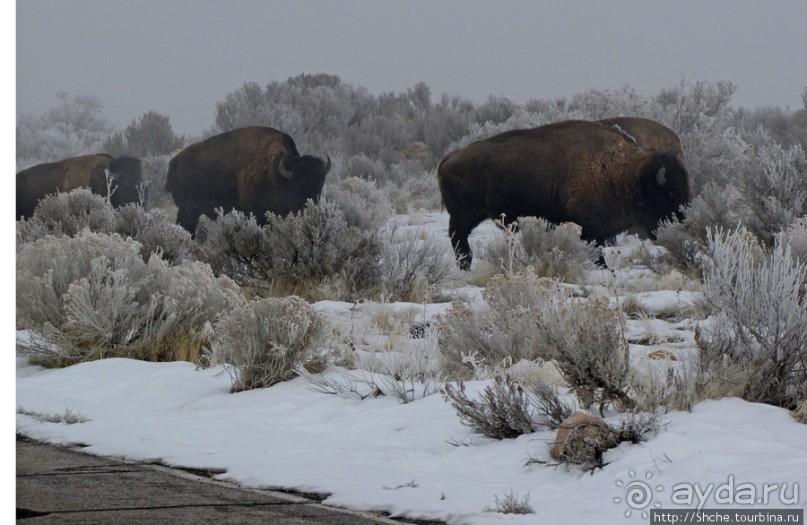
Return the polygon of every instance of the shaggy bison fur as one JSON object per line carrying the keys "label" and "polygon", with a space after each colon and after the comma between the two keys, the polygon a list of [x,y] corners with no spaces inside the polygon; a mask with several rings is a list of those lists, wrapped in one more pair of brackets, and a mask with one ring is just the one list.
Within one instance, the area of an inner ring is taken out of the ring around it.
{"label": "shaggy bison fur", "polygon": [[255,216],[259,223],[266,223],[266,212],[284,215],[301,210],[308,199],[318,200],[331,165],[329,157],[327,163],[316,157],[300,155],[293,140],[289,135],[268,127],[247,127],[219,134],[185,148],[170,160],[166,188],[170,192],[178,208],[177,222],[193,234],[202,213],[215,219],[215,209],[221,207],[226,212],[236,209]]}
{"label": "shaggy bison fur", "polygon": [[581,121],[566,121],[530,129],[509,131],[471,144],[446,156],[438,166],[438,181],[444,204],[449,214],[449,235],[459,266],[469,270],[472,259],[468,238],[472,230],[485,219],[500,220],[510,224],[523,216],[541,217],[553,223],[574,222],[582,227],[582,238],[603,244],[605,240],[633,227],[642,227],[651,233],[661,219],[679,213],[679,208],[690,200],[688,174],[680,159],[673,154],[642,149],[622,134],[600,123]]}
{"label": "shaggy bison fur", "polygon": [[[125,156],[115,158],[106,154],[94,154],[65,159],[60,161],[35,165],[16,174],[16,216],[28,218],[32,216],[39,200],[49,194],[60,192],[68,192],[78,188],[89,188],[92,192],[103,196],[107,195],[108,187],[113,188],[110,201],[113,206],[121,206],[126,204],[139,202],[141,195],[142,172],[141,161],[137,158]],[[109,176],[109,187],[107,180]]]}

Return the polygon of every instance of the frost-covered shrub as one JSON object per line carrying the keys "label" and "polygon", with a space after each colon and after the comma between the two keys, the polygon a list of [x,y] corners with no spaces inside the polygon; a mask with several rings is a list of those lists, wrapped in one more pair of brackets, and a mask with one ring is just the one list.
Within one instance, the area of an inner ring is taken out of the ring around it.
{"label": "frost-covered shrub", "polygon": [[802,291],[807,279],[807,263],[793,258],[789,245],[777,241],[771,251],[764,254],[743,229],[725,233],[720,230],[709,236],[710,263],[704,273],[704,296],[718,313],[710,323],[700,326],[696,337],[700,353],[700,391],[720,395],[720,385],[731,386],[723,395],[740,395],[751,402],[761,402],[792,409],[807,396],[807,297]]}
{"label": "frost-covered shrub", "polygon": [[585,271],[593,269],[599,256],[599,248],[592,242],[581,240],[581,228],[574,223],[553,224],[541,218],[529,217],[521,217],[518,223],[518,228],[508,227],[504,229],[505,235],[485,245],[478,258],[488,263],[491,268],[497,268],[499,272],[522,272],[528,267],[532,267],[535,274],[544,277],[570,282],[579,281],[584,275]]}
{"label": "frost-covered shrub", "polygon": [[462,379],[471,377],[475,374],[479,377],[487,377],[489,369],[511,365],[523,359],[530,360],[551,357],[546,342],[546,336],[540,324],[540,311],[542,306],[552,295],[566,293],[557,288],[557,284],[528,271],[524,274],[502,275],[493,277],[482,294],[487,307],[474,309],[461,302],[455,302],[440,322],[440,346],[445,362],[445,366],[450,376]]}
{"label": "frost-covered shrub", "polygon": [[420,209],[429,210],[440,210],[442,205],[442,199],[434,172],[416,168],[414,165],[400,163],[392,166],[393,172],[402,172],[406,174],[398,185],[388,184],[382,188],[389,194],[396,213],[401,214]]}
{"label": "frost-covered shrub", "polygon": [[453,406],[463,424],[470,427],[476,432],[488,437],[498,440],[517,437],[523,434],[532,433],[536,427],[529,395],[522,386],[506,377],[502,378],[497,376],[491,385],[486,386],[479,399],[472,399],[467,396],[464,384],[461,380],[455,388],[448,382],[443,389],[443,398]]}
{"label": "frost-covered shrub", "polygon": [[48,196],[40,201],[31,219],[18,222],[17,227],[18,250],[20,245],[49,235],[58,236],[74,236],[85,229],[98,233],[117,233],[125,237],[130,237],[141,244],[143,260],[147,260],[152,253],[158,253],[169,262],[176,262],[190,257],[191,237],[187,232],[170,220],[165,212],[160,209],[145,210],[140,204],[130,204],[114,209],[104,197],[94,194],[87,188],[79,188],[67,193],[61,193]]}
{"label": "frost-covered shrub", "polygon": [[257,293],[269,286],[268,282],[271,278],[271,248],[265,231],[257,222],[254,216],[235,210],[225,214],[222,209],[217,209],[217,216],[214,221],[203,215],[200,218],[195,239],[197,257],[210,265],[217,275],[226,275],[242,286],[248,287]]}
{"label": "frost-covered shrub", "polygon": [[706,248],[707,230],[717,228],[733,229],[740,225],[742,214],[740,207],[740,194],[732,184],[724,187],[711,183],[705,186],[700,194],[692,200],[690,204],[684,207],[685,218],[682,223],[675,218],[664,220],[656,231],[656,243],[667,249],[674,265],[684,269],[695,269],[700,271],[702,255]]}
{"label": "frost-covered shrub", "polygon": [[430,235],[412,232],[407,236],[403,236],[394,229],[381,234],[379,245],[379,272],[384,298],[390,301],[427,302],[437,297],[455,274],[456,264],[443,239],[438,239]]}
{"label": "frost-covered shrub", "polygon": [[33,332],[32,343],[26,350],[35,362],[48,366],[64,366],[79,362],[109,357],[126,357],[154,361],[183,360],[196,361],[201,355],[201,348],[209,335],[205,329],[220,311],[228,309],[242,300],[237,288],[229,279],[216,279],[208,266],[198,263],[171,266],[159,257],[142,258],[140,244],[115,234],[108,235],[84,231],[73,237],[46,237],[23,247],[17,255],[17,322]]}
{"label": "frost-covered shrub", "polygon": [[624,337],[624,320],[620,312],[609,307],[607,303],[598,299],[578,300],[567,295],[555,294],[546,301],[540,312],[540,325],[545,338],[545,343],[556,366],[568,384],[574,388],[578,397],[586,407],[597,402],[601,408],[607,403],[616,402],[623,408],[630,408],[633,404],[626,393],[628,381],[629,363],[628,344]]}
{"label": "frost-covered shrub", "polygon": [[374,374],[372,378],[365,375],[364,383],[380,394],[392,395],[403,405],[439,392],[442,382],[442,376],[437,339],[437,330],[432,327],[423,327],[420,337],[414,338],[409,337],[397,343],[391,343],[397,338],[390,336],[383,351],[366,354],[356,360],[356,367]]}
{"label": "frost-covered shrub", "polygon": [[353,177],[363,179],[369,181],[375,181],[379,182],[387,180],[388,176],[388,169],[386,164],[378,160],[372,159],[361,152],[360,154],[334,160],[332,169],[326,181],[326,187],[332,181],[339,181]]}
{"label": "frost-covered shrub", "polygon": [[505,493],[501,499],[494,495],[494,506],[485,509],[486,512],[495,512],[505,514],[532,514],[536,511],[529,505],[530,496],[528,492],[522,499],[511,489],[509,493]]}
{"label": "frost-covered shrub", "polygon": [[77,188],[68,193],[60,193],[49,195],[41,199],[34,212],[32,219],[40,223],[54,235],[62,235],[73,236],[82,230],[86,228],[96,232],[107,233],[114,231],[115,225],[115,215],[114,210],[105,197],[92,193],[88,188]]}
{"label": "frost-covered shrub", "polygon": [[115,232],[125,237],[130,237],[142,245],[141,253],[145,261],[153,253],[159,254],[162,258],[171,263],[175,263],[191,258],[192,239],[190,233],[180,226],[172,221],[162,209],[154,208],[148,211],[138,204],[128,204],[115,210]]}
{"label": "frost-covered shrub", "polygon": [[216,339],[211,356],[211,362],[230,364],[233,378],[232,392],[269,387],[276,383],[294,378],[297,374],[295,368],[302,366],[310,371],[323,369],[326,361],[320,350],[326,322],[316,310],[301,298],[292,296],[284,298],[267,298],[251,301],[228,313],[216,325]]}
{"label": "frost-covered shrub", "polygon": [[741,180],[742,196],[748,215],[745,222],[748,229],[767,245],[772,245],[775,235],[784,230],[797,218],[807,215],[807,153],[798,145],[785,148],[777,144],[759,147],[753,156],[749,166],[742,173]]}
{"label": "frost-covered shrub", "polygon": [[362,292],[373,288],[378,282],[378,244],[375,232],[368,232],[349,226],[342,212],[335,204],[325,201],[315,204],[309,200],[302,212],[281,217],[267,212],[268,223],[266,227],[272,271],[276,286],[284,287],[299,295],[318,296],[317,288],[324,284],[332,290],[339,289],[341,296],[328,298],[349,300],[354,299]]}
{"label": "frost-covered shrub", "polygon": [[141,163],[142,175],[144,186],[145,200],[144,205],[148,208],[158,207],[164,209],[170,209],[175,206],[171,194],[165,190],[169,162],[172,157],[171,153],[162,155],[150,156],[141,158]]}
{"label": "frost-covered shrub", "polygon": [[388,197],[383,191],[379,189],[373,181],[351,176],[327,187],[323,195],[323,199],[334,204],[340,210],[346,221],[348,227],[355,227],[361,230],[370,231],[378,230],[392,216],[393,210]]}
{"label": "frost-covered shrub", "polygon": [[807,262],[807,216],[795,220],[778,238],[779,243],[789,244],[791,249],[791,254],[794,259],[803,263]]}

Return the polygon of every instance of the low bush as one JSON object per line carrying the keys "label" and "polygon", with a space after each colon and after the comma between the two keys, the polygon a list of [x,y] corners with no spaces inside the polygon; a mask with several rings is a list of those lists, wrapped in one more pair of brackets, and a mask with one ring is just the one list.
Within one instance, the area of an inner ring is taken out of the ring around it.
{"label": "low bush", "polygon": [[89,189],[79,188],[67,193],[60,193],[49,195],[41,199],[34,212],[32,219],[40,224],[49,232],[54,235],[74,236],[84,229],[102,233],[110,233],[114,231],[116,221],[114,210],[105,197],[92,193]]}
{"label": "low bush", "polygon": [[685,219],[682,223],[675,219],[662,222],[656,232],[657,238],[656,243],[666,248],[671,258],[670,263],[675,267],[700,273],[702,269],[702,260],[707,244],[707,230],[719,227],[726,229],[736,228],[742,222],[741,196],[738,190],[732,185],[721,187],[713,183],[705,184],[702,191],[685,209]]}
{"label": "low bush", "polygon": [[130,237],[141,244],[141,254],[145,260],[154,252],[170,263],[175,263],[192,259],[192,239],[190,233],[180,226],[172,221],[162,209],[154,208],[147,210],[137,204],[129,204],[115,209],[115,232],[125,237]]}
{"label": "low bush", "polygon": [[494,506],[485,509],[486,512],[495,512],[505,514],[533,514],[535,511],[529,504],[530,497],[528,492],[522,499],[519,495],[514,493],[511,488],[510,493],[505,493],[501,499],[494,495]]}
{"label": "low bush", "polygon": [[443,289],[455,275],[456,264],[443,238],[438,239],[430,235],[411,232],[406,236],[401,234],[393,228],[382,233],[379,238],[379,278],[384,299],[389,301],[430,302],[441,294]]}
{"label": "low bush", "polygon": [[476,432],[488,437],[498,440],[517,437],[523,434],[532,433],[536,427],[529,395],[522,386],[506,378],[496,376],[492,385],[486,386],[478,400],[470,399],[465,392],[465,384],[461,381],[455,387],[448,383],[443,388],[444,399],[452,405],[463,424],[470,427]]}
{"label": "low bush", "polygon": [[[375,232],[368,232],[349,226],[343,214],[335,204],[325,201],[315,204],[310,200],[301,212],[283,217],[268,213],[267,233],[272,273],[276,293],[300,295],[310,299],[326,298],[344,300],[355,300],[366,294],[373,295],[378,283],[378,243]],[[331,293],[338,292],[338,296],[323,294],[323,289]]]}
{"label": "low bush", "polygon": [[108,357],[126,357],[152,361],[197,360],[210,334],[206,328],[217,315],[243,301],[237,286],[227,278],[215,278],[207,265],[196,262],[171,265],[155,255],[144,261],[141,255],[142,246],[133,240],[84,230],[74,237],[46,237],[24,246],[17,255],[17,322],[32,332],[32,344],[25,350],[34,362],[47,366],[66,366],[74,363]]}
{"label": "low bush", "polygon": [[210,357],[212,363],[226,363],[232,373],[232,392],[269,387],[276,383],[294,378],[297,374],[296,369],[301,366],[310,372],[323,370],[327,359],[319,351],[326,323],[323,317],[301,298],[292,296],[284,298],[265,298],[248,302],[228,313],[216,325],[216,338]]}
{"label": "low bush", "polygon": [[18,249],[24,244],[48,236],[75,236],[81,231],[86,229],[93,232],[107,234],[117,233],[125,237],[130,237],[141,244],[142,259],[147,260],[152,253],[157,253],[166,260],[173,263],[192,258],[191,253],[192,242],[190,234],[174,223],[162,209],[154,208],[147,210],[139,204],[129,204],[115,209],[103,196],[94,194],[87,188],[79,188],[67,193],[60,193],[44,197],[38,205],[32,219],[17,222],[17,235]]}
{"label": "low bush", "polygon": [[807,297],[803,292],[807,279],[807,262],[793,258],[789,244],[776,242],[770,251],[765,252],[744,229],[725,232],[718,230],[708,237],[710,261],[704,274],[703,295],[717,314],[711,321],[700,326],[696,338],[700,354],[699,390],[702,396],[739,395],[749,401],[766,403],[793,410],[807,397]]}
{"label": "low bush", "polygon": [[743,202],[747,210],[746,227],[767,246],[773,245],[775,235],[786,229],[794,220],[807,214],[807,155],[799,144],[786,148],[778,144],[758,147],[751,159],[750,165],[741,171],[740,182]]}
{"label": "low bush", "polygon": [[197,257],[210,265],[217,275],[226,275],[242,286],[259,295],[266,295],[271,285],[272,267],[270,245],[264,229],[258,225],[255,217],[236,210],[226,213],[219,207],[216,220],[212,220],[205,216],[200,217],[195,239]]}
{"label": "low bush", "polygon": [[485,245],[479,256],[480,260],[484,261],[501,272],[523,272],[530,266],[537,275],[569,282],[577,282],[584,276],[585,271],[593,269],[600,254],[599,249],[594,243],[582,240],[580,227],[571,223],[556,225],[540,218],[530,217],[521,217],[516,228],[508,226],[504,228],[505,235]]}
{"label": "low bush", "polygon": [[473,309],[461,302],[455,302],[447,313],[440,320],[440,346],[446,370],[451,379],[485,378],[490,375],[489,371],[518,362],[522,360],[548,359],[551,355],[540,319],[542,305],[555,293],[564,293],[553,281],[541,278],[528,270],[525,274],[499,275],[492,278],[482,295],[487,307]]}
{"label": "low bush", "polygon": [[542,310],[540,322],[551,357],[567,383],[574,388],[578,398],[586,407],[598,402],[601,412],[606,404],[616,402],[622,410],[632,408],[634,404],[627,393],[629,366],[629,348],[624,336],[624,319],[619,311],[608,306],[605,301],[594,299],[581,301],[558,294],[549,299]]}
{"label": "low bush", "polygon": [[374,231],[383,226],[392,215],[393,211],[387,195],[377,187],[374,181],[356,177],[348,177],[326,187],[323,198],[332,203],[339,209],[344,217],[348,227],[354,227],[364,231]]}

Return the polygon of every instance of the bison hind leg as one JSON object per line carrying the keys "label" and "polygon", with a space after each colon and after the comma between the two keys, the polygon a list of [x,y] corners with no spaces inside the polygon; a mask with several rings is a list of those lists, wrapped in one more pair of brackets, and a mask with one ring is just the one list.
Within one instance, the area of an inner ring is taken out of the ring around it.
{"label": "bison hind leg", "polygon": [[462,270],[470,270],[473,254],[469,242],[469,237],[472,230],[487,217],[481,216],[464,216],[455,214],[450,216],[449,221],[449,235],[451,240],[451,244],[457,261],[458,267]]}

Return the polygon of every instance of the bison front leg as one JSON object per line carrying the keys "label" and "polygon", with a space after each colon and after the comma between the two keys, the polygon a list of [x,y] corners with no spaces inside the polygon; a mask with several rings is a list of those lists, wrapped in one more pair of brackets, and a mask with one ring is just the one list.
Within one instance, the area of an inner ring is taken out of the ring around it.
{"label": "bison front leg", "polygon": [[196,207],[184,205],[178,208],[177,215],[177,223],[192,234],[194,234],[201,212]]}
{"label": "bison front leg", "polygon": [[470,268],[473,256],[470,246],[468,238],[473,227],[470,228],[463,224],[457,224],[461,222],[450,217],[449,224],[449,234],[452,246],[457,262],[458,266],[461,270],[468,271]]}

